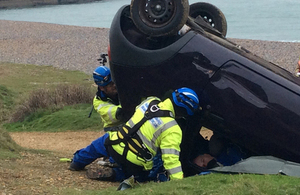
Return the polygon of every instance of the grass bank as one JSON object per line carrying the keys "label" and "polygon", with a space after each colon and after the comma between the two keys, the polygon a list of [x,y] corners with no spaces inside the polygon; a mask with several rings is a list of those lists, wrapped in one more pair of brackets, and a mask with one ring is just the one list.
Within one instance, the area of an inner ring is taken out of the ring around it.
{"label": "grass bank", "polygon": [[99,115],[95,114],[88,118],[92,106],[92,102],[96,89],[93,85],[93,82],[90,75],[77,71],[67,71],[47,66],[22,65],[6,63],[0,63],[0,70],[1,75],[0,80],[0,110],[1,116],[0,121],[7,130],[12,132],[21,131],[62,131],[66,130],[101,129],[102,126]]}

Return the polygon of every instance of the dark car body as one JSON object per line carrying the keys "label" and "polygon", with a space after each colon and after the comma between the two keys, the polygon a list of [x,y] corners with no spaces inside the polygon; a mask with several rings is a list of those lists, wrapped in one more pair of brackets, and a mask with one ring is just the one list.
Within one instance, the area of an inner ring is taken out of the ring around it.
{"label": "dark car body", "polygon": [[183,35],[178,35],[152,38],[145,35],[136,28],[130,17],[129,6],[123,6],[116,14],[112,23],[109,36],[110,50],[109,59],[113,78],[117,86],[122,107],[127,112],[128,119],[134,111],[136,105],[140,103],[141,99],[150,96],[162,97],[167,90],[183,87],[189,87],[197,93],[201,100],[202,114],[192,119],[197,128],[203,126],[258,155],[270,155],[287,160],[300,163],[300,80],[292,74],[284,69],[255,55],[223,37],[198,29],[193,29]]}

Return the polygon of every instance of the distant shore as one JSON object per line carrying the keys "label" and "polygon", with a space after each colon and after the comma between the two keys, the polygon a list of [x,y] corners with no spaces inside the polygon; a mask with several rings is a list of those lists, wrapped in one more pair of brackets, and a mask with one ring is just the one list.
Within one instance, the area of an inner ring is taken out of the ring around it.
{"label": "distant shore", "polygon": [[20,8],[31,7],[47,5],[53,5],[66,4],[85,3],[98,1],[102,1],[100,0],[0,0],[0,9],[9,9]]}
{"label": "distant shore", "polygon": [[[107,28],[84,27],[63,25],[32,22],[24,22],[0,20],[0,62],[8,62],[24,64],[45,65],[49,65],[60,68],[70,70],[77,70],[85,72],[89,75],[99,64],[98,59],[101,53],[107,53],[109,29]],[[274,63],[291,72],[295,70],[300,54],[300,42],[285,42],[267,41],[243,39],[227,38],[231,41],[247,49],[256,55]]]}

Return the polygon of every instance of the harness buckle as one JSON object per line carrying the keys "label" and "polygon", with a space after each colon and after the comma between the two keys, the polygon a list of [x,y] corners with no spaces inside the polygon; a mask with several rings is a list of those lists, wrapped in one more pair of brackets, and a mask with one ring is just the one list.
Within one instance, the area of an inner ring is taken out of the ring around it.
{"label": "harness buckle", "polygon": [[152,105],[150,108],[151,113],[152,112],[156,112],[160,110],[160,108],[156,105]]}
{"label": "harness buckle", "polygon": [[153,154],[151,152],[147,152],[147,154],[148,154],[152,157],[148,158],[144,157],[144,160],[148,162],[153,160]]}
{"label": "harness buckle", "polygon": [[157,112],[161,109],[156,105],[151,105],[153,106],[149,107],[149,111],[148,109],[144,114],[144,115],[147,120],[153,118],[152,112],[153,113]]}
{"label": "harness buckle", "polygon": [[[148,150],[146,146],[142,143],[141,146],[142,146],[142,150],[145,152],[146,152],[147,156],[146,156],[144,154],[143,158],[146,162],[151,161],[152,161],[154,157],[152,153]],[[148,155],[149,156],[150,154],[150,158],[147,158]]]}

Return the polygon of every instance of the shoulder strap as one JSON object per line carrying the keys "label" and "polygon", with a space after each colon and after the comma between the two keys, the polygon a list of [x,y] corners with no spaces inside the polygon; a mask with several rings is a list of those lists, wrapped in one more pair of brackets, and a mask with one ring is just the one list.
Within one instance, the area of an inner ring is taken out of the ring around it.
{"label": "shoulder strap", "polygon": [[171,111],[165,110],[161,110],[158,106],[158,104],[162,101],[156,100],[154,100],[150,102],[148,107],[144,114],[144,116],[141,121],[140,121],[131,128],[135,130],[133,131],[136,132],[146,121],[156,117],[174,117]]}
{"label": "shoulder strap", "polygon": [[143,143],[140,138],[136,133],[145,122],[155,117],[172,117],[173,119],[173,115],[171,111],[165,110],[161,110],[158,106],[159,100],[154,100],[152,101],[151,101],[146,111],[145,112],[144,117],[136,124],[132,127],[125,125],[117,132],[118,138],[118,139],[113,141],[108,139],[106,142],[107,145],[114,145],[118,144],[122,142],[125,144],[123,155],[126,158],[128,151],[129,150],[146,161],[148,161],[152,160],[153,156],[151,153]]}

